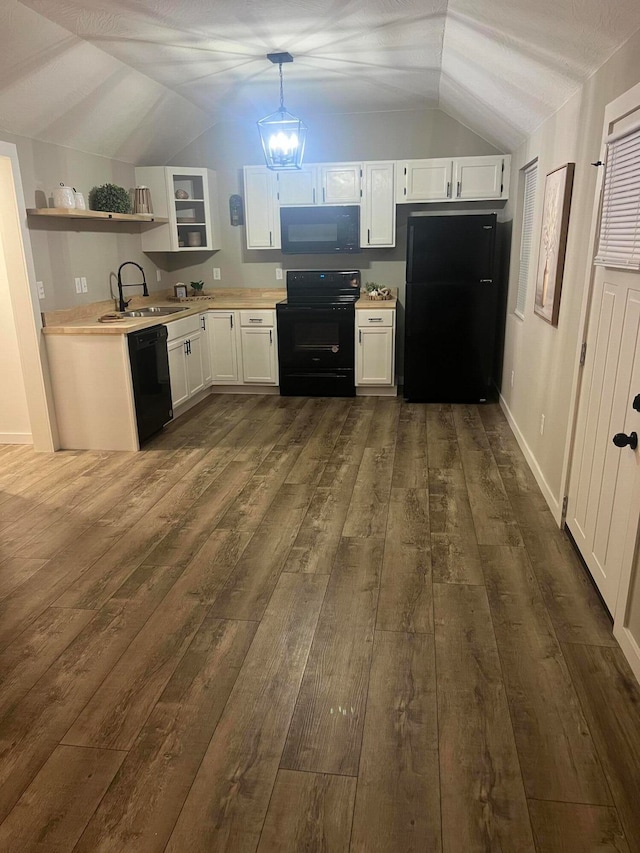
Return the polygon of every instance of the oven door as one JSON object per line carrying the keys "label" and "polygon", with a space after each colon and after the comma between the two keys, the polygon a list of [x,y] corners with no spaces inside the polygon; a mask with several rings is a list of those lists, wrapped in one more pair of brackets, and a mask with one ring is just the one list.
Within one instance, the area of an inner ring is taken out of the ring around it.
{"label": "oven door", "polygon": [[286,368],[296,368],[325,369],[342,368],[353,369],[355,348],[354,335],[355,309],[352,305],[332,307],[281,305],[277,305],[279,366]]}

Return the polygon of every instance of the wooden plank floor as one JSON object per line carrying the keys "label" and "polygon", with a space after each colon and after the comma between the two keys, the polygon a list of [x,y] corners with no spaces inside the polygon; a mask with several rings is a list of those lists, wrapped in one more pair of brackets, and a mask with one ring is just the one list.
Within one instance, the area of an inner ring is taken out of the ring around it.
{"label": "wooden plank floor", "polygon": [[5,853],[202,853],[213,850],[234,853],[480,853],[640,852],[640,691],[615,641],[608,616],[563,533],[557,529],[498,406],[414,406],[392,398],[319,399],[215,395],[161,433],[140,454],[76,452],[40,455],[25,447],[0,447],[0,852]]}

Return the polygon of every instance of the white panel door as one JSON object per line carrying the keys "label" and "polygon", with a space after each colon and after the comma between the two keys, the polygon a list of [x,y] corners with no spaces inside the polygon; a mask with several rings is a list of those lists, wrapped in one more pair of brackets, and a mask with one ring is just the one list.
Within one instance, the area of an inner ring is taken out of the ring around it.
{"label": "white panel door", "polygon": [[186,362],[186,339],[178,339],[168,343],[168,353],[170,382],[173,408],[176,408],[188,399],[189,395]]}
{"label": "white panel door", "polygon": [[238,366],[237,347],[237,322],[235,312],[209,311],[208,315],[209,325],[209,340],[212,369],[212,384],[237,384],[241,382]]}
{"label": "white panel door", "polygon": [[311,165],[298,170],[277,172],[277,188],[279,204],[291,206],[300,205],[312,205],[317,203],[317,169]]}
{"label": "white panel door", "polygon": [[200,315],[201,333],[201,351],[203,374],[203,381],[205,387],[211,384],[211,359],[207,313],[205,312]]}
{"label": "white panel door", "polygon": [[359,204],[361,197],[361,182],[360,177],[361,163],[347,163],[345,164],[328,164],[321,167],[321,189],[322,197],[319,202],[329,204]]}
{"label": "white panel door", "polygon": [[393,358],[394,340],[393,327],[365,327],[357,329],[356,370],[356,385],[393,385]]}
{"label": "white panel door", "polygon": [[187,340],[187,352],[186,357],[187,379],[189,392],[189,396],[192,396],[204,388],[204,382],[202,356],[202,345],[201,334],[198,333],[190,336]]}
{"label": "white panel door", "polygon": [[[638,475],[638,451],[628,446],[621,448],[613,444],[613,435],[640,433],[640,413],[633,408],[634,399],[640,392],[640,274],[598,267],[595,274],[594,289],[589,321],[589,333],[578,417],[567,513],[567,525],[611,613],[615,611],[621,575],[635,479]],[[635,542],[638,512],[636,508],[636,525],[632,534]]]}
{"label": "white panel door", "polygon": [[361,215],[361,247],[395,247],[396,221],[395,184],[395,163],[391,161],[385,162],[372,162],[364,164],[364,182]]}
{"label": "white panel door", "polygon": [[280,248],[280,234],[274,173],[265,167],[244,167],[246,237],[248,249],[269,249]]}
{"label": "white panel door", "polygon": [[269,384],[276,385],[278,381],[276,351],[275,332],[274,328],[245,327],[241,328],[241,344],[244,382],[248,384]]}
{"label": "white panel door", "polygon": [[453,161],[454,198],[466,200],[500,198],[502,194],[503,157],[466,157]]}
{"label": "white panel door", "polygon": [[399,184],[402,188],[397,197],[398,203],[407,202],[423,202],[449,199],[451,194],[452,166],[451,158],[400,161],[398,164]]}

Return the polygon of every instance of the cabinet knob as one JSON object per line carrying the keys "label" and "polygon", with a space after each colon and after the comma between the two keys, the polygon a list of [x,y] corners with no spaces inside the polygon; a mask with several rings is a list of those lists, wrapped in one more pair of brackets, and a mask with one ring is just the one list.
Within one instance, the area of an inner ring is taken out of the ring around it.
{"label": "cabinet knob", "polygon": [[628,446],[634,451],[638,445],[638,434],[634,431],[628,435],[624,433],[619,433],[613,436],[613,442],[617,447],[621,448]]}

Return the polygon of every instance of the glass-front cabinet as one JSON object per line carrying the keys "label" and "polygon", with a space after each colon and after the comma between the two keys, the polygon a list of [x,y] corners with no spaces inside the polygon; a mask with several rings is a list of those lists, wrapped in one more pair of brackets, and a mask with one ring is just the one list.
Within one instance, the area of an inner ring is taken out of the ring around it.
{"label": "glass-front cabinet", "polygon": [[135,171],[137,185],[150,188],[153,213],[169,218],[169,224],[142,233],[142,251],[188,252],[214,251],[220,248],[220,236],[216,172],[204,168],[158,167],[138,167]]}

